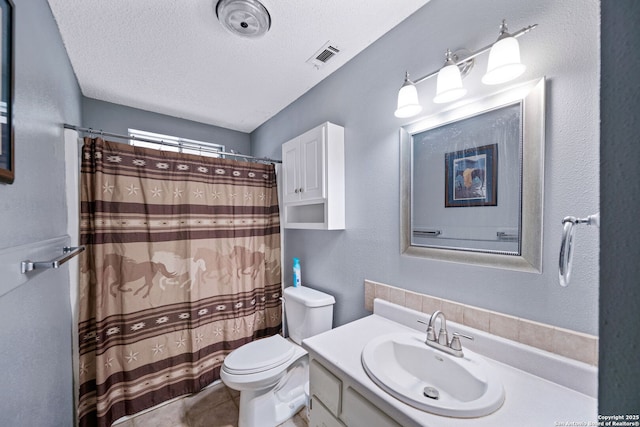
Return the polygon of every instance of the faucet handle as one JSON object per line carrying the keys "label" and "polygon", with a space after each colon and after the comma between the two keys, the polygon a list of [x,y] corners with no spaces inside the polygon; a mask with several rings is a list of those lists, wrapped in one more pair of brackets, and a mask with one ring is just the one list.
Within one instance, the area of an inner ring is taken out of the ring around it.
{"label": "faucet handle", "polygon": [[428,322],[423,321],[421,320],[417,320],[418,323],[424,324],[428,326],[427,331],[427,335],[426,339],[429,341],[436,341],[435,333],[433,328],[431,324]]}
{"label": "faucet handle", "polygon": [[465,338],[473,341],[474,339],[474,337],[460,333],[456,332],[453,332],[454,337],[456,336]]}
{"label": "faucet handle", "polygon": [[475,339],[471,336],[467,335],[456,332],[453,332],[453,337],[449,346],[451,349],[456,350],[462,350],[462,346],[459,337],[462,337],[470,340],[474,340]]}

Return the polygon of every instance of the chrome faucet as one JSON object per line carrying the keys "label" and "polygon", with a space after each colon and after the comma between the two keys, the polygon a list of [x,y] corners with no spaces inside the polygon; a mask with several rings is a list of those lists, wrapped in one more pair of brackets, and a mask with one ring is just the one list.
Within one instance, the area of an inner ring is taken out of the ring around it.
{"label": "chrome faucet", "polygon": [[[448,333],[446,326],[446,318],[443,312],[437,309],[431,316],[428,323],[418,320],[419,323],[427,324],[427,335],[425,343],[430,346],[457,357],[463,357],[462,346],[459,337],[463,337],[468,339],[473,340],[473,337],[455,332],[453,334],[453,338],[449,342]],[[436,322],[439,317],[441,319],[440,328],[436,338],[435,330]]]}

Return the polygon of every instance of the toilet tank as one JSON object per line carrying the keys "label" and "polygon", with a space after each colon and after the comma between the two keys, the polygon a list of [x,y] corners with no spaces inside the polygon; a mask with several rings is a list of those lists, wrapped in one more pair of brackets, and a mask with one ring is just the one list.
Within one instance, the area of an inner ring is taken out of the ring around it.
{"label": "toilet tank", "polygon": [[303,286],[297,287],[288,287],[284,289],[285,311],[285,320],[290,338],[299,345],[303,339],[319,334],[332,328],[334,297],[326,293]]}

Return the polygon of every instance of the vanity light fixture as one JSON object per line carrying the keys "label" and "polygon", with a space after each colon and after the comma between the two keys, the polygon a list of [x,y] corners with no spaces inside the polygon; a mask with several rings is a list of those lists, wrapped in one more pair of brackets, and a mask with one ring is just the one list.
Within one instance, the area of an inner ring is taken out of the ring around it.
{"label": "vanity light fixture", "polygon": [[506,21],[502,20],[499,36],[495,42],[469,54],[464,50],[453,52],[447,49],[445,56],[445,63],[442,68],[417,79],[413,81],[409,80],[407,72],[404,83],[398,94],[398,102],[395,116],[401,118],[411,117],[416,115],[423,109],[419,104],[416,85],[432,77],[437,76],[437,84],[436,95],[433,100],[436,103],[447,103],[461,98],[467,93],[462,84],[462,79],[472,70],[476,57],[485,52],[490,51],[487,72],[481,79],[484,84],[491,85],[504,83],[514,79],[521,75],[526,67],[520,61],[520,55],[518,42],[516,38],[534,29],[538,24],[530,25],[512,34],[508,33]]}

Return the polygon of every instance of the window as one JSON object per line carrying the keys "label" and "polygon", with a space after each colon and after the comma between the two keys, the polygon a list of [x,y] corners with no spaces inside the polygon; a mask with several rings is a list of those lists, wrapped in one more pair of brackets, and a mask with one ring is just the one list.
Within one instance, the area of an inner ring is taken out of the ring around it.
{"label": "window", "polygon": [[167,151],[179,152],[199,155],[211,157],[222,157],[219,152],[225,152],[225,146],[208,142],[194,140],[167,135],[144,131],[129,128],[128,132],[131,137],[144,139],[144,141],[133,139],[129,139],[130,145],[151,148]]}

